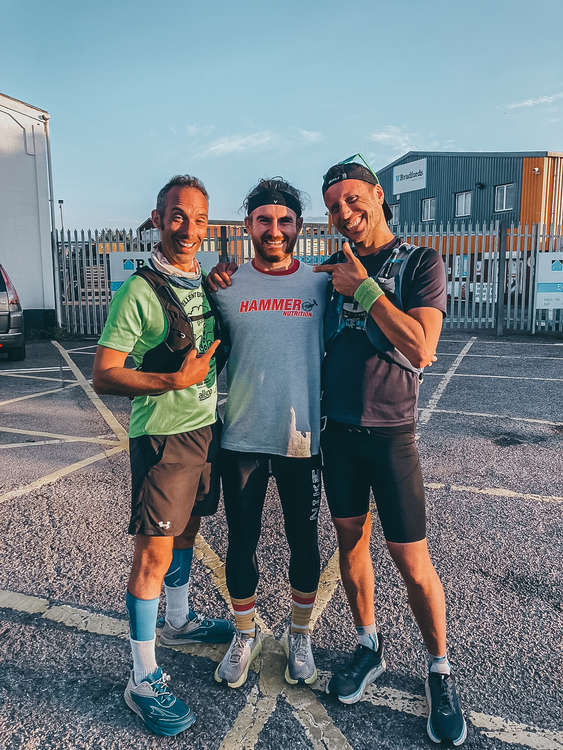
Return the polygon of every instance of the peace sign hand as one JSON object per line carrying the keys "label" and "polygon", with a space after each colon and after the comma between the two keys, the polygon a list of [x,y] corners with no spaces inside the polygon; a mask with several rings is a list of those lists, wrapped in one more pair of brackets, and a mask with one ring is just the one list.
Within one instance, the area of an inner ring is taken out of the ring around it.
{"label": "peace sign hand", "polygon": [[314,272],[326,272],[332,274],[332,283],[335,290],[339,293],[348,297],[352,297],[358,287],[368,276],[366,269],[360,261],[353,253],[348,243],[344,242],[342,246],[342,251],[346,259],[345,263],[316,265],[314,268]]}

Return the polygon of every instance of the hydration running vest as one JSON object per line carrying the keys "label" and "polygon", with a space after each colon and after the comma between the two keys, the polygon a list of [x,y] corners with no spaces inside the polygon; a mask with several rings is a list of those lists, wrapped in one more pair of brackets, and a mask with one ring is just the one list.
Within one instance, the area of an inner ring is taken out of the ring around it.
{"label": "hydration running vest", "polygon": [[158,345],[145,353],[139,370],[150,372],[175,372],[179,370],[187,354],[195,345],[195,339],[192,322],[208,318],[216,314],[211,302],[207,296],[210,307],[208,311],[200,315],[189,317],[185,311],[163,275],[148,266],[144,266],[136,271],[134,275],[141,276],[151,287],[155,293],[161,305],[168,324],[166,338]]}
{"label": "hydration running vest", "polygon": [[[415,367],[386,337],[370,315],[358,304],[354,298],[345,298],[334,290],[327,309],[325,332],[327,351],[337,335],[346,328],[350,328],[365,332],[372,346],[387,359],[418,376],[421,381],[423,369]],[[408,260],[413,252],[418,246],[401,241],[392,251],[375,278],[377,282],[389,300],[400,310],[404,311],[402,296],[402,283]],[[344,255],[339,251],[337,263],[340,259]]]}

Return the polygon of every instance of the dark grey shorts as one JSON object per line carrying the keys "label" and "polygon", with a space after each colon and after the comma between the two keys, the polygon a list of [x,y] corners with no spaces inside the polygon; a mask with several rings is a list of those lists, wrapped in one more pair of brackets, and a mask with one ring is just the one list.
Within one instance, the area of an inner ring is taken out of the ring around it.
{"label": "dark grey shorts", "polygon": [[183,532],[192,515],[212,515],[217,509],[220,491],[220,483],[216,457],[220,441],[219,424],[175,435],[146,435],[130,439],[130,459],[132,479],[131,516],[128,530],[130,534],[141,534],[155,536],[177,536]]}

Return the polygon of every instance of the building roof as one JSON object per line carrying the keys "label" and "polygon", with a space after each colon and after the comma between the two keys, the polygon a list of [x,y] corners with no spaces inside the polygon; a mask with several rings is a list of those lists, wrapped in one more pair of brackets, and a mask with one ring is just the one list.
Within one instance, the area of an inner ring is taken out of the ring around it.
{"label": "building roof", "polygon": [[0,92],[0,98],[4,98],[14,102],[18,103],[35,110],[46,114],[50,114],[45,110],[40,108],[23,101],[7,95]]}
{"label": "building roof", "polygon": [[510,157],[520,157],[524,158],[539,157],[563,157],[563,152],[543,151],[502,152],[479,152],[475,151],[465,152],[422,151],[410,151],[375,171],[381,171],[397,164],[407,157],[443,156],[452,157],[464,157],[473,158],[478,157],[487,158]]}

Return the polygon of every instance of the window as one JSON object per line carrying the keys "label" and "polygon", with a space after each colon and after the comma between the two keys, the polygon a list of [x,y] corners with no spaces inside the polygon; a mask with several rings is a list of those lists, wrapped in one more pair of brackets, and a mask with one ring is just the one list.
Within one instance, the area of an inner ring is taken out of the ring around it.
{"label": "window", "polygon": [[436,216],[436,197],[424,199],[422,201],[422,221],[430,221],[435,220]]}
{"label": "window", "polygon": [[507,211],[514,208],[515,184],[511,182],[511,184],[500,185],[495,187],[495,211]]}
{"label": "window", "polygon": [[398,203],[397,204],[393,204],[389,206],[391,210],[392,214],[392,216],[390,222],[391,225],[398,225],[399,223],[399,219],[400,211],[399,213],[400,206]]}
{"label": "window", "polygon": [[455,193],[455,216],[457,217],[470,216],[471,212],[472,191],[467,191],[463,192]]}

